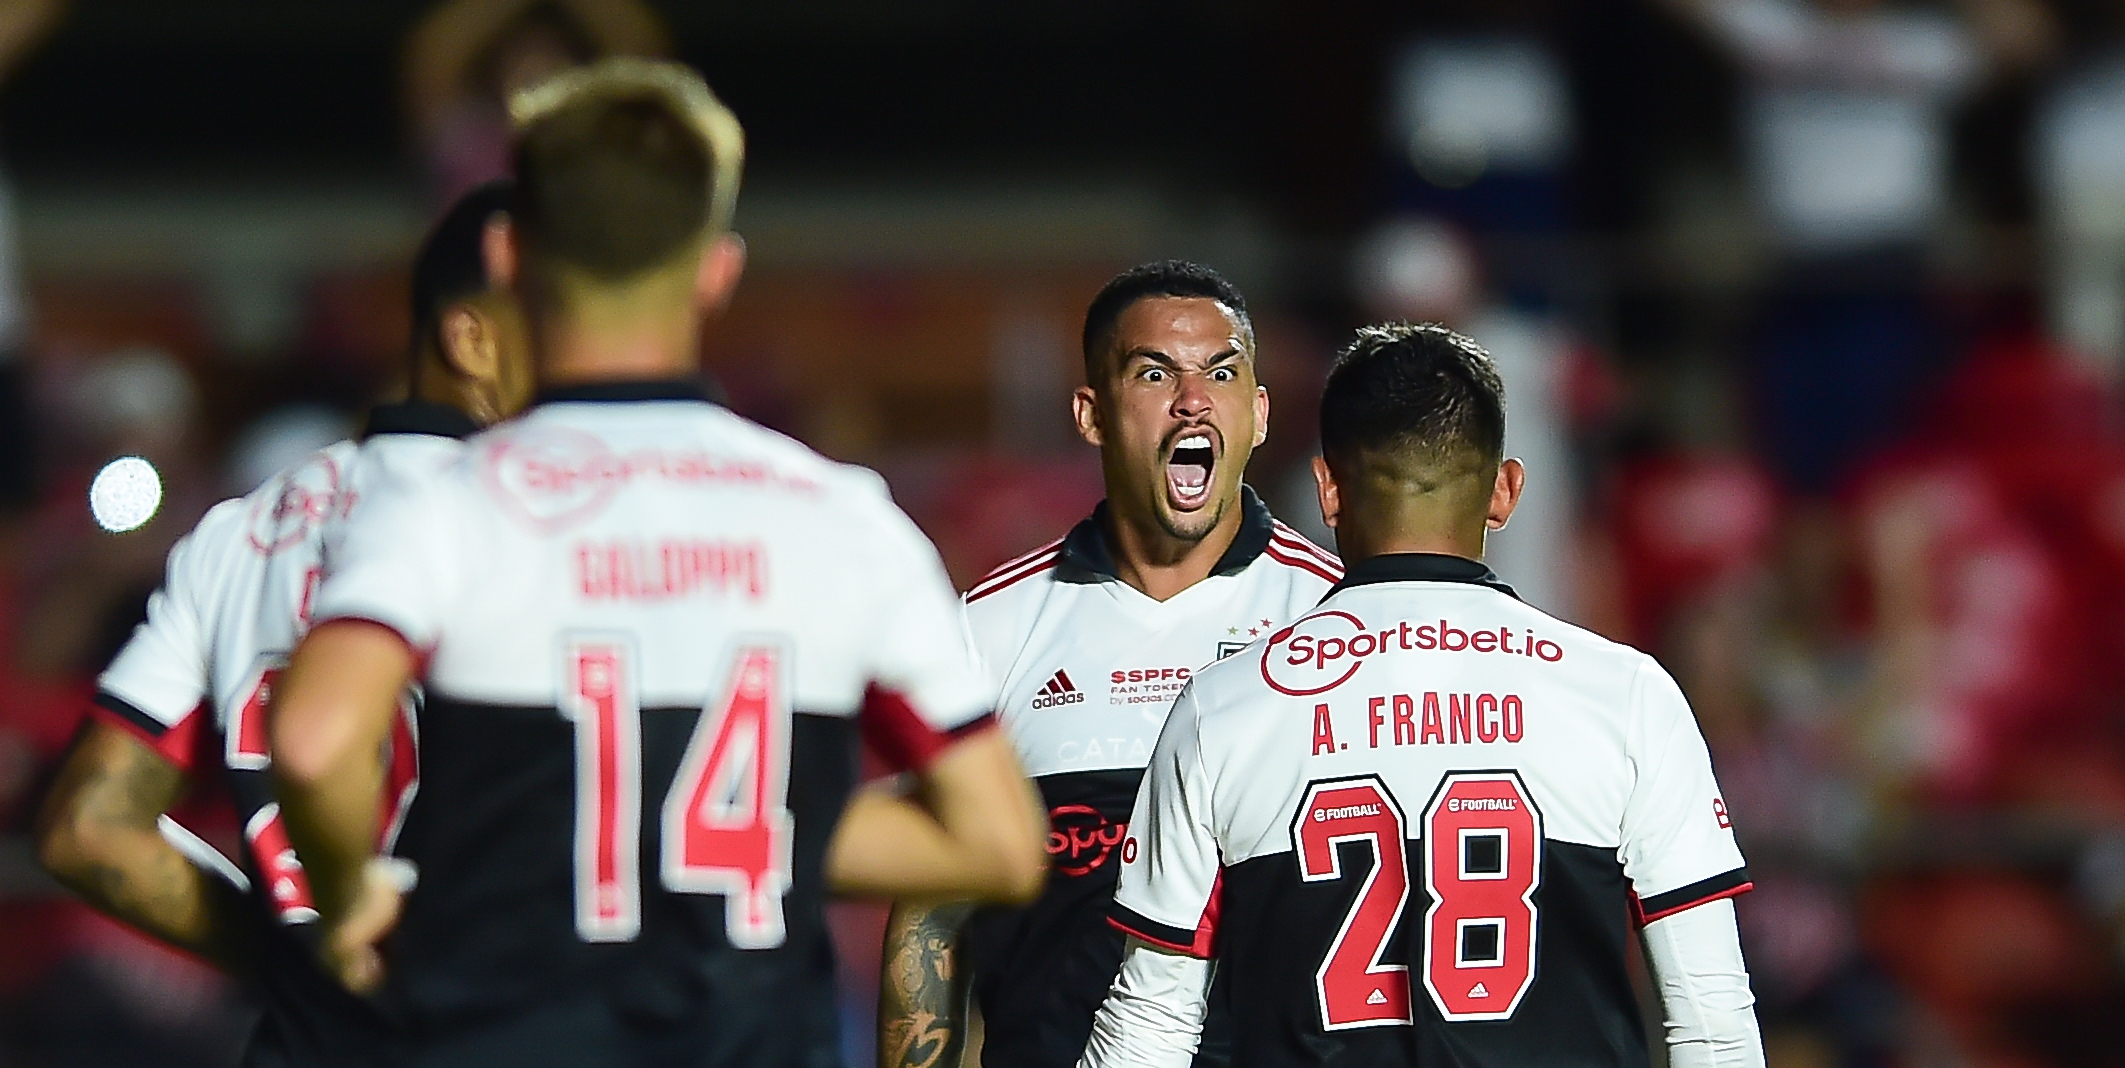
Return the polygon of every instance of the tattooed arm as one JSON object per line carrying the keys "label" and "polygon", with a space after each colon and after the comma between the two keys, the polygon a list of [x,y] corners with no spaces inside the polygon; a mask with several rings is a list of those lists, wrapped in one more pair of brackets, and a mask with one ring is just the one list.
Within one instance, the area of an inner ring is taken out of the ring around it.
{"label": "tattooed arm", "polygon": [[229,971],[238,968],[245,901],[241,890],[190,862],[163,838],[158,828],[159,816],[183,793],[184,773],[123,730],[92,719],[77,738],[37,819],[36,834],[41,863],[59,880],[99,910],[154,937],[204,957]]}
{"label": "tattooed arm", "polygon": [[958,1068],[966,1045],[969,1010],[969,974],[958,959],[957,941],[972,904],[955,902],[940,904],[894,904],[888,921],[880,989],[878,1068]]}

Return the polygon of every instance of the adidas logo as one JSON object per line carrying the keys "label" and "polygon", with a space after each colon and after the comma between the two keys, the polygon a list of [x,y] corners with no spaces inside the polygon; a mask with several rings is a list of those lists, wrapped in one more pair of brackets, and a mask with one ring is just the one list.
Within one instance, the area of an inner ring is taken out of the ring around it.
{"label": "adidas logo", "polygon": [[1474,999],[1480,999],[1487,998],[1491,996],[1484,983],[1478,982],[1469,990],[1467,997]]}
{"label": "adidas logo", "polygon": [[1043,709],[1069,704],[1083,703],[1085,695],[1078,690],[1065,671],[1058,669],[1042,688],[1032,701],[1032,708]]}
{"label": "adidas logo", "polygon": [[1375,988],[1366,1000],[1366,1004],[1371,1005],[1377,1005],[1386,1004],[1388,1000],[1383,991],[1379,988]]}

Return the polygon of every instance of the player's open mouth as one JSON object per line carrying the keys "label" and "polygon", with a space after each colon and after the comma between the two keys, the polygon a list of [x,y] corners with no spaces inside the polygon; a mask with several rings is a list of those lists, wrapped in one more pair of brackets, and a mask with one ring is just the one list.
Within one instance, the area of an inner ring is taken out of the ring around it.
{"label": "player's open mouth", "polygon": [[1206,503],[1210,495],[1211,477],[1217,459],[1212,437],[1207,432],[1186,432],[1172,447],[1165,469],[1171,503],[1183,510],[1192,510]]}

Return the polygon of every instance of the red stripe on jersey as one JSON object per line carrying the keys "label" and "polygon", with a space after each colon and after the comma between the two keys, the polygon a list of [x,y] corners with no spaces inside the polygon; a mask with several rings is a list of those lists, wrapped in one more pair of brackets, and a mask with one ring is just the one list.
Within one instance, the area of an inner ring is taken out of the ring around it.
{"label": "red stripe on jersey", "polygon": [[944,731],[930,726],[901,693],[873,684],[867,688],[859,716],[859,724],[865,741],[893,771],[923,770],[946,750],[960,741],[995,725],[994,715],[986,712],[965,724]]}
{"label": "red stripe on jersey", "polygon": [[1340,581],[1340,575],[1329,570],[1309,556],[1303,556],[1287,552],[1281,552],[1273,541],[1263,552],[1272,559],[1291,567],[1309,572],[1332,584]]}
{"label": "red stripe on jersey", "polygon": [[1659,920],[1720,899],[1736,897],[1753,889],[1753,882],[1748,877],[1745,867],[1677,890],[1657,895],[1650,899],[1651,908],[1634,893],[1630,897],[1630,910],[1635,924],[1640,928]]}
{"label": "red stripe on jersey", "polygon": [[1315,545],[1296,532],[1280,524],[1271,539],[1273,544],[1311,556],[1330,568],[1339,572],[1343,570],[1342,562],[1337,558],[1320,547]]}
{"label": "red stripe on jersey", "polygon": [[1008,577],[1024,567],[1038,562],[1039,558],[1059,552],[1063,539],[1057,539],[996,566],[975,583],[969,592],[979,592],[983,587]]}
{"label": "red stripe on jersey", "polygon": [[1223,870],[1222,866],[1216,875],[1201,918],[1193,931],[1156,922],[1116,903],[1108,918],[1110,925],[1136,938],[1172,951],[1206,959],[1213,954],[1218,919],[1221,911]]}
{"label": "red stripe on jersey", "polygon": [[982,581],[987,581],[1030,561],[1034,558],[1059,549],[1063,540],[1058,538],[1005,561],[991,569]]}
{"label": "red stripe on jersey", "polygon": [[1060,558],[1061,553],[1057,552],[1021,570],[1014,575],[999,582],[977,587],[966,596],[965,601],[970,604],[999,592],[1027,579],[1054,569]]}
{"label": "red stripe on jersey", "polygon": [[106,692],[99,692],[89,713],[90,717],[125,733],[182,772],[191,773],[199,763],[200,724],[206,717],[201,714],[206,704],[197,706],[175,725],[165,726],[124,700]]}

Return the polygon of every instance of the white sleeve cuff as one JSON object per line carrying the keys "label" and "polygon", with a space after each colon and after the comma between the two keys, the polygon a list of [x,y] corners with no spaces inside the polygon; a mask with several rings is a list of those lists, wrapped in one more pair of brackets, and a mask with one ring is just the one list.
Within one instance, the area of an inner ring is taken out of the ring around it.
{"label": "white sleeve cuff", "polygon": [[1108,996],[1095,1016],[1091,1037],[1077,1068],[1188,1068],[1196,1052],[1206,1011],[1211,962],[1198,957],[1166,951],[1132,936],[1128,939],[1124,959]]}

